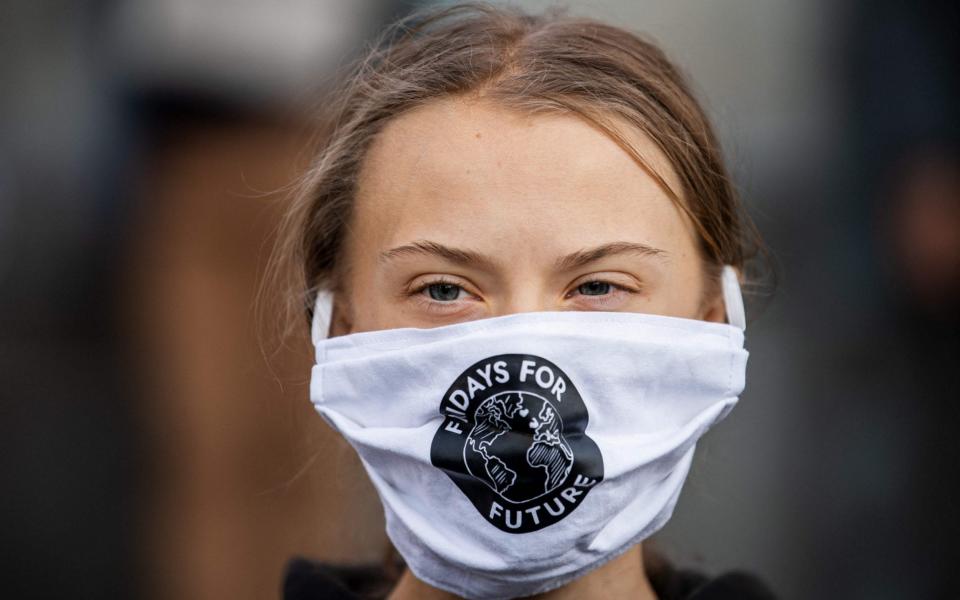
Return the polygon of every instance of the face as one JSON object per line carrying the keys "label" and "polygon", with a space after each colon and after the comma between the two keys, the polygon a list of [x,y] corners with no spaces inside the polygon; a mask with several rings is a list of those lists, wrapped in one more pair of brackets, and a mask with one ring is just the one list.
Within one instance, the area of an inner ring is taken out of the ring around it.
{"label": "face", "polygon": [[[403,327],[430,327],[527,311],[629,311],[717,321],[724,320],[720,298],[706,298],[704,270],[693,225],[657,184],[617,143],[579,117],[556,114],[530,116],[482,100],[444,99],[393,119],[370,148],[359,177],[354,217],[345,240],[344,294],[335,301],[333,335]],[[634,131],[631,141],[651,166],[675,191],[680,189],[676,175],[650,139]]]}

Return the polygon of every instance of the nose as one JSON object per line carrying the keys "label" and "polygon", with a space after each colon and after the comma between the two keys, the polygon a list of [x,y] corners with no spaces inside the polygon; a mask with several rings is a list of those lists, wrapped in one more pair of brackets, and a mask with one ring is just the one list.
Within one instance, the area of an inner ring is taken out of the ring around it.
{"label": "nose", "polygon": [[553,310],[558,309],[543,287],[529,281],[510,287],[500,298],[496,298],[493,304],[491,316],[500,316],[519,313]]}

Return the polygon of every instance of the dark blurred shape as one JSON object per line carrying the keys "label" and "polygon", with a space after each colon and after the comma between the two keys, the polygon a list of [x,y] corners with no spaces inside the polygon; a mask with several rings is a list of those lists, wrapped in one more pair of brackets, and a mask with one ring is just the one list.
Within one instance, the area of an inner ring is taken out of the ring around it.
{"label": "dark blurred shape", "polygon": [[931,319],[947,324],[955,324],[960,318],[960,156],[952,149],[921,148],[915,150],[893,169],[889,194],[890,207],[881,233],[885,235],[892,260],[891,273],[905,302]]}
{"label": "dark blurred shape", "polygon": [[[377,560],[366,548],[383,544],[379,508],[351,453],[316,416],[306,397],[311,353],[305,330],[280,348],[268,325],[261,331],[251,308],[283,205],[282,189],[304,166],[307,125],[301,121],[286,122],[243,112],[205,112],[200,102],[191,111],[183,103],[153,105],[141,192],[141,208],[131,226],[131,243],[127,249],[127,311],[132,356],[144,387],[140,399],[140,429],[153,467],[142,481],[145,503],[140,507],[145,590],[155,598],[260,598],[275,595],[287,557],[297,553],[319,555],[331,560]],[[279,293],[265,298],[267,318],[278,314]],[[360,525],[348,517],[365,517]]]}
{"label": "dark blurred shape", "polygon": [[[310,346],[304,337],[279,350],[274,339],[258,339],[252,312],[253,296],[280,212],[284,190],[304,164],[313,100],[330,76],[383,21],[404,9],[399,3],[304,1],[277,4],[173,0],[79,3],[65,0],[0,4],[0,82],[0,329],[0,374],[2,378],[0,478],[6,483],[0,504],[0,596],[13,598],[192,597],[260,598],[277,595],[285,559],[298,552],[331,559],[368,559],[383,540],[379,512],[351,454],[332,437],[305,400]],[[325,515],[374,512],[364,528]],[[326,478],[316,477],[318,455]]]}
{"label": "dark blurred shape", "polygon": [[837,183],[821,222],[832,231],[831,251],[847,247],[847,256],[814,252],[806,259],[820,262],[828,275],[809,288],[835,301],[829,311],[812,314],[807,342],[811,351],[804,363],[808,400],[806,432],[807,464],[798,475],[809,486],[802,494],[804,554],[810,558],[807,595],[852,598],[955,598],[953,578],[960,513],[952,499],[957,487],[955,474],[960,445],[957,399],[960,388],[960,143],[960,13],[955,2],[902,3],[891,1],[857,3],[849,15],[843,88],[847,92],[849,128],[835,176]]}
{"label": "dark blurred shape", "polygon": [[960,9],[955,2],[932,0],[907,5],[892,1],[863,3],[854,26],[852,64],[848,65],[852,83],[851,96],[855,122],[857,163],[863,165],[864,178],[860,186],[873,201],[873,214],[880,216],[875,241],[885,276],[890,277],[894,298],[903,303],[904,310],[921,312],[934,320],[955,321],[960,302],[960,101],[960,42],[956,33],[960,20]]}
{"label": "dark blurred shape", "polygon": [[115,137],[123,117],[113,111],[103,86],[104,74],[90,45],[95,26],[87,9],[76,2],[5,2],[0,5],[0,240],[0,479],[0,595],[6,598],[127,597],[134,594],[133,477],[140,463],[138,440],[130,409],[135,403],[135,386],[129,373],[123,370],[114,320],[116,281],[126,203],[121,202],[122,174],[129,164],[123,142]]}

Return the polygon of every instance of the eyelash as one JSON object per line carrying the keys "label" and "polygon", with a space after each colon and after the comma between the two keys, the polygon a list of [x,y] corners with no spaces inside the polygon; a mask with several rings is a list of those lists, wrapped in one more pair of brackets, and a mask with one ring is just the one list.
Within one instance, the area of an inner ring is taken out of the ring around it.
{"label": "eyelash", "polygon": [[[593,298],[596,304],[602,304],[612,299],[617,293],[634,294],[640,293],[640,289],[636,289],[605,279],[600,278],[596,279],[589,279],[579,283],[569,292],[565,296],[565,298],[571,298],[575,295],[579,295],[586,298]],[[602,283],[610,286],[611,292],[606,294],[600,295],[578,294],[579,288],[592,283]]]}
{"label": "eyelash", "polygon": [[413,287],[408,290],[411,295],[421,293],[432,285],[444,285],[442,284],[453,285],[463,288],[463,286],[451,279],[441,276],[416,285],[418,286]]}
{"label": "eyelash", "polygon": [[[425,282],[414,287],[408,291],[408,296],[422,296],[427,304],[433,306],[453,304],[453,302],[448,302],[438,301],[430,298],[425,293],[432,285],[452,285],[470,294],[464,286],[451,279],[440,277],[439,278]],[[590,279],[577,284],[572,291],[565,294],[564,298],[569,298],[582,286],[592,283],[603,283],[608,285],[613,289],[617,291],[632,294],[640,293],[640,290],[632,288],[603,279]],[[606,298],[613,294],[598,295],[594,296],[582,294],[585,297],[593,297],[599,299]]]}

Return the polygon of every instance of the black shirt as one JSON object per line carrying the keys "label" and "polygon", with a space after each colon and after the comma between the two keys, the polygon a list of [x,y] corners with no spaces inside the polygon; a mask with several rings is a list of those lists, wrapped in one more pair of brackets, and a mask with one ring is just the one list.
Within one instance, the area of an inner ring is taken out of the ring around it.
{"label": "black shirt", "polygon": [[[395,580],[387,576],[385,569],[375,566],[337,566],[296,558],[288,563],[283,584],[283,600],[379,600],[385,598],[393,587]],[[740,571],[731,571],[712,578],[696,571],[677,569],[668,565],[649,576],[650,582],[659,600],[775,600],[773,593],[756,577]]]}

